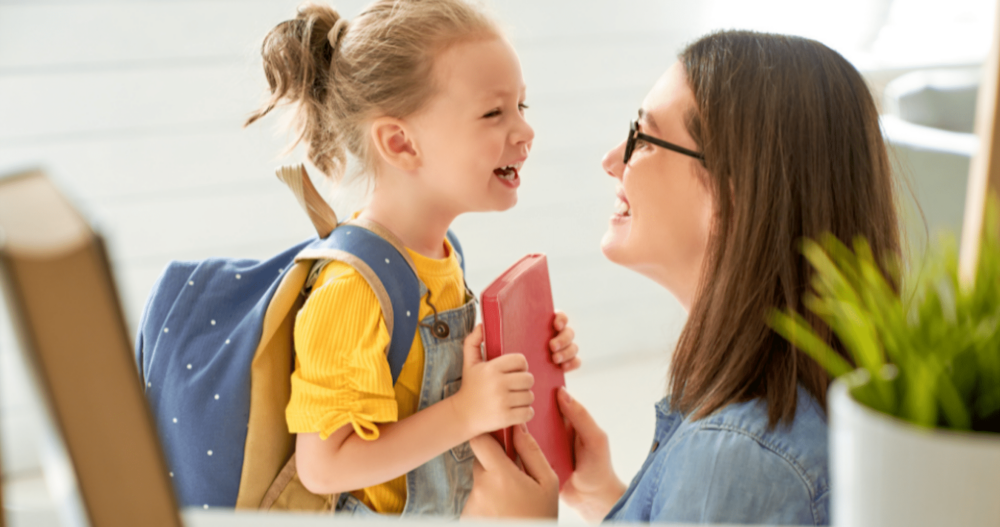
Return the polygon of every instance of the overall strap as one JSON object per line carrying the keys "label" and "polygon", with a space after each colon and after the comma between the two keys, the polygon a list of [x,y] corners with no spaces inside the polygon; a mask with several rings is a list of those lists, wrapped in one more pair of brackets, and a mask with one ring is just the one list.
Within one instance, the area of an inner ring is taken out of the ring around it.
{"label": "overall strap", "polygon": [[465,267],[464,254],[460,243],[457,237],[454,232],[449,229],[446,234],[448,239],[455,251],[457,255],[459,263],[464,275],[465,273]]}

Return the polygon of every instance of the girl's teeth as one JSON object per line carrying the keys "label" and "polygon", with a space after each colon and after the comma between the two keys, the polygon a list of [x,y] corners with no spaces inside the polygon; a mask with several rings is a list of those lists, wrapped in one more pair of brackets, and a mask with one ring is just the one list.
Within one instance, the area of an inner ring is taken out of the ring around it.
{"label": "girl's teeth", "polygon": [[518,170],[516,165],[511,165],[504,167],[495,169],[494,174],[501,178],[505,180],[512,181],[518,177]]}

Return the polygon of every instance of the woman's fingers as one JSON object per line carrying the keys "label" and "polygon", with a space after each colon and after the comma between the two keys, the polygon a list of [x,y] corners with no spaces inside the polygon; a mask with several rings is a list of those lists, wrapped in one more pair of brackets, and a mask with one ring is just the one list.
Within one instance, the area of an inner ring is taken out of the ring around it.
{"label": "woman's fingers", "polygon": [[524,425],[515,427],[513,437],[515,448],[523,465],[525,473],[544,487],[554,486],[558,490],[558,477],[545,457],[540,447],[532,436]]}
{"label": "woman's fingers", "polygon": [[589,413],[581,404],[571,397],[565,388],[560,388],[557,399],[561,411],[563,415],[569,422],[579,439],[588,444],[592,444],[599,441],[606,441],[606,434],[597,424]]}
{"label": "woman's fingers", "polygon": [[[510,461],[500,444],[489,434],[482,434],[471,439],[470,444],[481,472],[484,471],[489,472],[502,467],[504,463],[509,463]],[[474,465],[474,472],[476,468]]]}

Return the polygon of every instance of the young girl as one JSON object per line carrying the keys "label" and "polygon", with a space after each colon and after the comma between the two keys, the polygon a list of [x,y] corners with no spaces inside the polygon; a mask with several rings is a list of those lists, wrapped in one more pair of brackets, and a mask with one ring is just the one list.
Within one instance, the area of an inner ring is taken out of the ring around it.
{"label": "young girl", "polygon": [[[335,181],[343,176],[348,151],[358,159],[362,174],[374,183],[371,199],[359,218],[379,225],[403,244],[426,291],[418,315],[421,322],[406,361],[394,386],[384,351],[390,338],[374,292],[354,269],[336,261],[324,267],[309,298],[297,316],[294,335],[296,355],[291,398],[286,413],[289,430],[296,435],[297,474],[307,489],[316,494],[342,493],[336,509],[349,512],[459,515],[472,484],[472,454],[467,441],[479,434],[527,422],[532,416],[532,379],[523,356],[511,355],[486,363],[480,357],[481,328],[475,328],[463,352],[462,342],[474,325],[475,308],[456,255],[445,234],[458,214],[473,211],[505,211],[516,203],[520,169],[530,150],[534,132],[524,119],[525,89],[517,56],[491,17],[462,0],[377,0],[351,23],[327,6],[308,5],[270,32],[263,44],[264,68],[273,94],[266,107],[250,118],[249,125],[282,102],[296,103],[297,128],[312,163]],[[558,334],[550,343],[554,360],[569,371],[580,364],[566,316],[558,313],[554,323]],[[430,323],[439,320],[448,324],[449,332],[434,332]]]}

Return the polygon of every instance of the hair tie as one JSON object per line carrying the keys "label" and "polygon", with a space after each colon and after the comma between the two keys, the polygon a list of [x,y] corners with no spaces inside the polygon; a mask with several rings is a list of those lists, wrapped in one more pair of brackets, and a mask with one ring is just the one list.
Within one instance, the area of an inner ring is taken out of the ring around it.
{"label": "hair tie", "polygon": [[339,50],[340,42],[346,32],[348,24],[348,19],[341,17],[335,23],[327,35],[328,40],[335,51]]}

